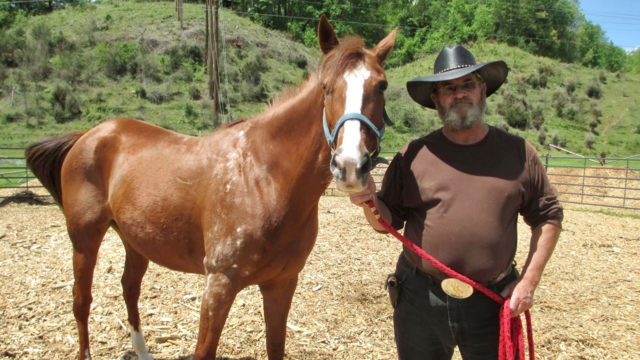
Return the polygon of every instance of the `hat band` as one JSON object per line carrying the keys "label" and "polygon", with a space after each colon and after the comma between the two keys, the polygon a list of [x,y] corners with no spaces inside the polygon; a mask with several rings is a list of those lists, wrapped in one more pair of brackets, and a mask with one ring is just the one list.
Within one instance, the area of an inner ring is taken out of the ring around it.
{"label": "hat band", "polygon": [[468,65],[464,64],[466,65],[461,65],[444,69],[436,73],[436,74],[440,74],[441,73],[446,72],[457,69],[471,67],[475,65],[475,64]]}

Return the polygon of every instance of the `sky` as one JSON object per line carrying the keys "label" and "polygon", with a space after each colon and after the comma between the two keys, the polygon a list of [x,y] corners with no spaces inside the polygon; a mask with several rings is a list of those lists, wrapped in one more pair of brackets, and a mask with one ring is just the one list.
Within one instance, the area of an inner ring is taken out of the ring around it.
{"label": "sky", "polygon": [[615,45],[629,51],[640,48],[640,0],[579,0],[579,5],[587,20],[594,24],[600,25],[608,39]]}

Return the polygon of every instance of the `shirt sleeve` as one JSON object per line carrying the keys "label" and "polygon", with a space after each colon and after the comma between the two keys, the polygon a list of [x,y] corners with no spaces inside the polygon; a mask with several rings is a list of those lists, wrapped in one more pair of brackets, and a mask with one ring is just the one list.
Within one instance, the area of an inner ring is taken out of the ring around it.
{"label": "shirt sleeve", "polygon": [[544,223],[552,223],[560,227],[563,219],[563,208],[557,197],[557,191],[551,184],[546,174],[546,170],[534,148],[527,142],[527,164],[529,175],[529,184],[525,197],[525,201],[521,210],[524,221],[530,226],[534,228]]}
{"label": "shirt sleeve", "polygon": [[390,225],[395,229],[398,230],[402,228],[406,219],[406,209],[403,203],[403,196],[404,162],[404,157],[401,152],[395,155],[388,168],[385,173],[380,191],[377,194],[377,198],[385,204],[390,211],[392,217]]}

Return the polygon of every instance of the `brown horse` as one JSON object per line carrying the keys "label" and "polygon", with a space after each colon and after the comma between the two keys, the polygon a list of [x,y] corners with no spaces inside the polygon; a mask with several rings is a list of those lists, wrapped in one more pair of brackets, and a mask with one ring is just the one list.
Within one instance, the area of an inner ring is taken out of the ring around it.
{"label": "brown horse", "polygon": [[140,359],[151,359],[142,336],[137,301],[149,260],[174,270],[207,275],[202,299],[199,332],[194,359],[214,359],[225,320],[237,293],[246,286],[258,284],[263,297],[268,356],[270,360],[283,359],[287,318],[299,274],[314,244],[318,229],[318,201],[333,177],[339,189],[349,192],[362,190],[379,144],[383,127],[385,76],[382,66],[395,42],[395,29],[373,49],[365,48],[361,39],[355,37],[339,41],[324,15],[318,25],[319,44],[324,54],[318,73],[313,75],[291,96],[271,106],[262,115],[226,126],[206,137],[199,138],[182,135],[133,119],[117,119],[105,122],[88,131],[44,139],[29,146],[26,151],[27,164],[62,207],[73,246],[74,287],[73,309],[79,333],[79,359],[90,359],[88,325],[94,267],[102,239],[110,226],[117,231],[127,249],[122,283],[134,348]]}

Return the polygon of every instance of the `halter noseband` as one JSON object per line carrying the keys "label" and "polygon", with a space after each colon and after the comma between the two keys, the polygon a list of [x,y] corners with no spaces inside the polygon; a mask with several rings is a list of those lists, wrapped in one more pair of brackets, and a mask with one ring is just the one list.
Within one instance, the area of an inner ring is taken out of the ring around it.
{"label": "halter noseband", "polygon": [[380,151],[380,146],[385,130],[385,123],[393,127],[394,124],[389,117],[385,109],[383,109],[383,122],[382,126],[379,130],[367,117],[360,113],[348,113],[341,116],[332,131],[329,130],[328,124],[326,118],[325,111],[323,108],[323,128],[328,145],[334,151],[333,147],[336,141],[337,133],[347,120],[357,120],[366,125],[371,129],[376,136],[378,145],[376,151],[372,154],[372,158],[377,158]]}

